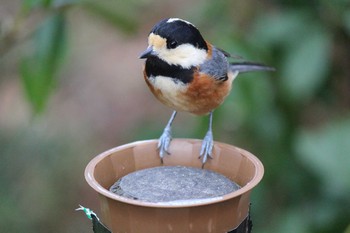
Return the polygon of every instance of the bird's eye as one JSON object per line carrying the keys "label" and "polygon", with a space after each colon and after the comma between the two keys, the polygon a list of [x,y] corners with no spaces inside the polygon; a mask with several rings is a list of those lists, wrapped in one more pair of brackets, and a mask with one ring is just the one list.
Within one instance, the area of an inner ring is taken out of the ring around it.
{"label": "bird's eye", "polygon": [[178,44],[179,43],[175,40],[174,40],[170,41],[170,43],[168,45],[169,48],[172,49],[176,48]]}

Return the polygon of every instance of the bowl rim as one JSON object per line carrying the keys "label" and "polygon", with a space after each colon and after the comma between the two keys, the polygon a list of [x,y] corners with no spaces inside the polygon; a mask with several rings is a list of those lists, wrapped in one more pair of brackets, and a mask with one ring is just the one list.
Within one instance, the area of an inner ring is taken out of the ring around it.
{"label": "bowl rim", "polygon": [[[123,197],[113,193],[103,187],[95,178],[93,173],[96,166],[102,159],[116,152],[140,145],[158,142],[158,139],[153,139],[149,140],[145,140],[137,141],[125,144],[112,148],[101,153],[94,157],[87,165],[84,173],[85,179],[89,185],[96,191],[100,194],[111,199],[121,202],[133,205],[146,207],[167,208],[177,208],[192,207],[212,204],[220,202],[224,202],[250,192],[261,180],[264,174],[264,167],[262,163],[256,156],[249,152],[241,148],[226,143],[214,141],[214,145],[220,145],[220,147],[233,147],[239,151],[241,155],[249,159],[253,164],[255,168],[255,173],[252,179],[245,185],[239,189],[233,192],[224,195],[219,197],[203,199],[197,202],[191,202],[183,204],[176,204],[169,202],[160,202],[156,203],[130,199],[130,198]],[[186,141],[192,143],[202,141],[198,139],[182,139],[176,138],[171,141]]]}

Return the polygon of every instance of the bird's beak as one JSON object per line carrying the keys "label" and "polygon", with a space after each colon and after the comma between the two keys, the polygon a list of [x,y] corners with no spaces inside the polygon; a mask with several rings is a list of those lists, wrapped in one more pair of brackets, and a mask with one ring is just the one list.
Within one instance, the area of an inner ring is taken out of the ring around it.
{"label": "bird's beak", "polygon": [[153,46],[149,46],[146,50],[142,52],[139,58],[142,59],[143,59],[147,58],[151,56],[156,56],[156,54],[153,49]]}

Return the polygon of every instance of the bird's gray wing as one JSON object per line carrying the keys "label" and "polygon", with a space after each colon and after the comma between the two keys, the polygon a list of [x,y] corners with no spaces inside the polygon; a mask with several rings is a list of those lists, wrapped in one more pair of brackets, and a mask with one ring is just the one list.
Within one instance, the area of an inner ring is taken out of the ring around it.
{"label": "bird's gray wing", "polygon": [[227,75],[229,67],[229,63],[228,62],[225,54],[220,50],[214,47],[213,46],[212,53],[212,57],[211,59],[207,59],[201,66],[200,64],[199,70],[200,72],[205,73],[209,75],[218,80],[225,81],[228,79]]}

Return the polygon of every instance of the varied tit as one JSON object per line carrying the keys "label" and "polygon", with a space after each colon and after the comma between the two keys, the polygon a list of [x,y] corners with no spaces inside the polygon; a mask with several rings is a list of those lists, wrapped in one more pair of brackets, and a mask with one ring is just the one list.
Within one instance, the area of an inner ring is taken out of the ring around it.
{"label": "varied tit", "polygon": [[204,40],[198,29],[191,23],[181,19],[175,18],[169,18],[161,21],[154,26],[148,37],[148,47],[140,56],[141,59],[146,59],[144,69],[144,78],[148,86],[157,99],[167,106],[174,110],[170,119],[159,139],[158,146],[160,158],[163,160],[164,154],[169,154],[169,146],[172,138],[171,133],[171,125],[178,111],[188,112],[197,115],[205,115],[209,114],[209,128],[203,140],[199,157],[202,157],[202,164],[206,162],[208,157],[212,158],[213,142],[212,126],[213,110],[217,108],[224,100],[230,92],[233,81],[239,73],[251,71],[269,71],[274,69],[260,64],[247,62],[233,63],[229,63],[227,59],[230,55],[222,50],[217,48],[211,44]]}

